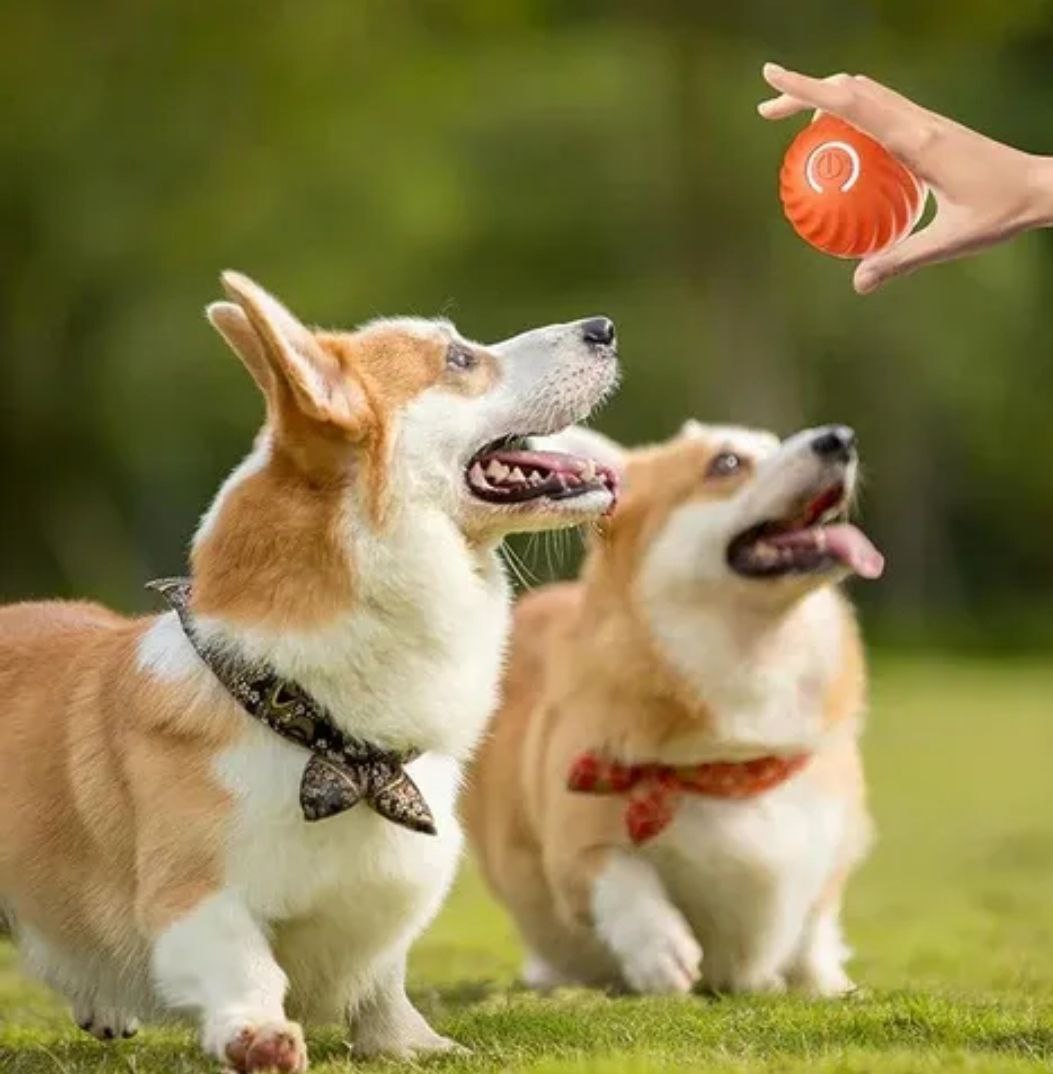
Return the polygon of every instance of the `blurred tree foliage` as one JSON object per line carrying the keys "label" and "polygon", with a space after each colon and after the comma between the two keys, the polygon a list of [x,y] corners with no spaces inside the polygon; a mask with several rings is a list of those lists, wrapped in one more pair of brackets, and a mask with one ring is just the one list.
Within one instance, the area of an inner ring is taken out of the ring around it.
{"label": "blurred tree foliage", "polygon": [[252,272],[309,320],[346,326],[381,312],[449,313],[475,338],[496,339],[532,324],[604,311],[618,319],[625,366],[625,388],[599,424],[628,442],[666,436],[688,415],[793,429],[807,423],[842,420],[859,428],[868,471],[865,518],[891,560],[887,580],[865,594],[874,617],[900,631],[942,632],[949,623],[997,642],[1006,626],[1053,620],[1053,311],[1053,245],[1039,234],[967,263],[937,268],[862,301],[851,294],[848,266],[811,252],[783,224],[774,188],[779,159],[793,129],[756,119],[760,61],[770,57],[814,71],[864,70],[996,136],[1037,151],[1053,152],[1053,10],[1048,0],[887,2],[746,0],[734,5],[648,0],[417,0],[182,3],[177,0],[33,0],[0,14],[0,235],[0,456],[4,483],[0,598],[85,593],[129,607],[146,607],[141,580],[180,568],[195,520],[220,479],[246,449],[261,412],[252,387],[200,316],[226,265]]}

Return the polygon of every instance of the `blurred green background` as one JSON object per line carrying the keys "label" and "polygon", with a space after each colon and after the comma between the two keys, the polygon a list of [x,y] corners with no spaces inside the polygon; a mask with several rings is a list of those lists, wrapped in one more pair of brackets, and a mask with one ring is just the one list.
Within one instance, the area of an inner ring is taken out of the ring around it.
{"label": "blurred green background", "polygon": [[1053,6],[1045,0],[890,2],[743,0],[734,4],[544,0],[222,2],[33,0],[0,15],[0,450],[4,511],[0,535],[0,599],[76,593],[144,609],[143,579],[179,570],[194,523],[220,479],[246,450],[261,413],[253,388],[200,315],[224,266],[253,273],[309,321],[344,326],[383,312],[448,313],[468,335],[490,341],[533,324],[603,312],[619,322],[625,386],[599,425],[628,442],[666,436],[688,415],[791,429],[833,419],[858,427],[868,471],[864,518],[891,561],[887,580],[862,592],[872,633],[886,640],[1020,649],[1053,640],[1053,241],[1033,234],[984,257],[928,271],[862,301],[851,293],[849,266],[811,251],[784,224],[775,191],[779,158],[798,124],[767,125],[754,116],[766,57],[817,72],[863,70],[997,137],[1035,151],[1053,152]]}

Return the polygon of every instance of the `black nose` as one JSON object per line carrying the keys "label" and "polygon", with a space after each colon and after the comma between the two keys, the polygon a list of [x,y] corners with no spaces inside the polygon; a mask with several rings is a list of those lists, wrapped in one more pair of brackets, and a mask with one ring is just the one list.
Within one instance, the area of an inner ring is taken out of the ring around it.
{"label": "black nose", "polygon": [[598,345],[609,345],[613,343],[615,338],[615,323],[607,317],[594,317],[583,321],[581,326],[584,340],[588,343]]}
{"label": "black nose", "polygon": [[826,427],[818,431],[811,445],[814,452],[824,460],[848,462],[854,458],[856,453],[856,434],[850,427],[838,425]]}

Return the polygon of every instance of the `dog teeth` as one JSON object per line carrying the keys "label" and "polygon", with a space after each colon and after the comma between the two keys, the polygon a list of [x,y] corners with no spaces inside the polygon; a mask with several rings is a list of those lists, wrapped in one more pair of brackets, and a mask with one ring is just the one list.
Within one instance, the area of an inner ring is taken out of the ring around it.
{"label": "dog teeth", "polygon": [[487,468],[486,473],[491,479],[499,482],[505,480],[509,473],[509,469],[497,459],[493,459]]}
{"label": "dog teeth", "polygon": [[537,486],[543,483],[544,479],[539,471],[533,471],[529,474],[528,481],[533,486]]}
{"label": "dog teeth", "polygon": [[580,476],[583,481],[592,481],[596,476],[597,471],[595,461],[591,459],[586,459],[584,465],[581,469]]}
{"label": "dog teeth", "polygon": [[754,557],[761,563],[765,565],[773,564],[781,558],[780,550],[767,543],[761,542],[754,545]]}
{"label": "dog teeth", "polygon": [[508,480],[518,483],[525,483],[526,478],[522,470],[518,467],[514,467],[511,472]]}

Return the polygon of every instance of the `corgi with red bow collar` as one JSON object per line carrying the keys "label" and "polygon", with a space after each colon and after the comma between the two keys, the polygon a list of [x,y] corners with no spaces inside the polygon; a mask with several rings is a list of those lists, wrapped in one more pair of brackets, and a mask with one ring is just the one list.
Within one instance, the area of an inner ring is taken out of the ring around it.
{"label": "corgi with red bow collar", "polygon": [[769,433],[691,423],[673,441],[629,453],[595,434],[573,429],[561,438],[625,472],[621,504],[593,541],[579,582],[544,587],[518,604],[501,708],[473,769],[462,811],[488,883],[516,919],[527,951],[524,979],[534,987],[582,984],[652,993],[689,992],[700,980],[714,992],[777,991],[788,986],[826,997],[851,990],[838,916],[846,879],[867,848],[869,828],[858,739],[864,703],[865,661],[852,609],[836,585],[851,574],[874,579],[883,569],[882,557],[859,529],[844,520],[858,474],[852,430],[839,426],[808,430],[781,442]]}

